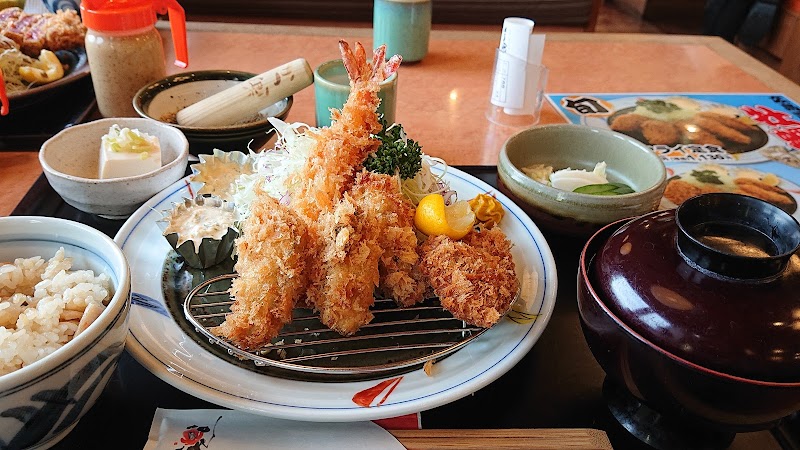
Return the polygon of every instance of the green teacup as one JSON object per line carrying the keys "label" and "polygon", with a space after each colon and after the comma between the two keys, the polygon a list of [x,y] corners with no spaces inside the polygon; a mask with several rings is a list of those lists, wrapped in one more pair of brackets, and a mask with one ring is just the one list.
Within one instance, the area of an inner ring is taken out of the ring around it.
{"label": "green teacup", "polygon": [[[314,83],[316,114],[316,127],[330,126],[331,122],[330,115],[330,108],[341,109],[346,101],[350,91],[349,79],[341,59],[326,62],[317,67],[314,72]],[[397,84],[397,72],[380,83],[379,97],[381,101],[377,112],[382,115],[389,125],[395,122]]]}
{"label": "green teacup", "polygon": [[373,15],[373,42],[375,47],[385,43],[387,47],[387,57],[397,54],[401,55],[404,62],[413,62],[422,60],[426,55],[428,50],[432,16],[432,2],[428,0],[375,0]]}

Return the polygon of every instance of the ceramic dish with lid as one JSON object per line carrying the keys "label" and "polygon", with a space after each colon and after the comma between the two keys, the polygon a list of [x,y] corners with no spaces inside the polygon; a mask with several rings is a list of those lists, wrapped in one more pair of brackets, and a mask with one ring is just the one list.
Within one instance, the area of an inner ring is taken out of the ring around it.
{"label": "ceramic dish with lid", "polygon": [[[626,414],[627,428],[641,438],[651,435],[666,443],[662,447],[694,448],[686,433],[700,428],[709,438],[710,448],[727,445],[733,437],[733,432],[766,429],[800,408],[800,325],[796,300],[800,287],[800,226],[795,219],[774,205],[752,197],[735,194],[704,194],[685,201],[678,209],[650,213],[625,223],[621,221],[603,228],[588,241],[581,256],[578,283],[578,302],[584,334],[593,354],[607,373],[607,381],[630,399],[652,408],[675,426],[654,431],[651,424],[637,423]],[[619,420],[622,408],[612,410]]]}
{"label": "ceramic dish with lid", "polygon": [[133,107],[141,117],[153,119],[180,129],[186,136],[189,141],[191,154],[211,153],[216,148],[226,151],[240,151],[247,152],[249,146],[255,151],[269,140],[273,128],[267,118],[271,117],[286,119],[293,102],[293,95],[266,107],[250,120],[228,126],[206,127],[198,127],[177,125],[175,116],[181,109],[220,92],[256,75],[255,73],[229,70],[204,70],[174,74],[145,86],[138,91],[133,100]]}

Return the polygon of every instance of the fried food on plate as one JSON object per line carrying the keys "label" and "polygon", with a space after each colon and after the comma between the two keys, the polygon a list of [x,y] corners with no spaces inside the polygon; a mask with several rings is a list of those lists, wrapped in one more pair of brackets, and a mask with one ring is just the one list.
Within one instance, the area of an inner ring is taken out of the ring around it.
{"label": "fried food on plate", "polygon": [[723,146],[723,144],[717,137],[705,130],[695,125],[690,121],[680,121],[675,123],[679,129],[685,140],[693,144]]}
{"label": "fried food on plate", "polygon": [[756,179],[740,177],[734,180],[739,192],[740,193],[761,199],[779,206],[784,206],[791,205],[793,202],[786,192],[777,186],[772,186]]}
{"label": "fried food on plate", "polygon": [[382,129],[377,115],[379,83],[395,72],[400,63],[400,56],[395,56],[385,62],[385,45],[376,49],[371,63],[367,61],[365,49],[360,43],[356,43],[354,52],[345,41],[340,39],[339,43],[344,65],[349,75],[351,88],[348,98],[341,111],[332,110],[332,125],[321,129],[313,135],[316,143],[302,170],[295,177],[296,188],[292,193],[292,207],[311,221],[315,221],[322,212],[332,210],[344,192],[348,190],[367,156],[379,147],[380,141],[372,136]]}
{"label": "fried food on plate", "polygon": [[648,120],[648,117],[639,114],[629,113],[621,114],[614,118],[614,119],[610,125],[610,128],[615,131],[626,132],[631,132],[638,131],[642,123]]}
{"label": "fried food on plate", "polygon": [[697,195],[704,193],[702,189],[695,185],[679,179],[675,179],[668,182],[663,196],[676,205],[680,205],[686,200]]}
{"label": "fried food on plate", "polygon": [[652,145],[672,145],[679,141],[680,137],[680,131],[673,123],[665,121],[650,119],[651,120],[646,120],[641,123],[641,130],[646,140]]}
{"label": "fried food on plate", "polygon": [[708,111],[704,111],[697,114],[697,116],[717,121],[726,126],[742,132],[752,131],[754,127],[735,118],[726,115]]}
{"label": "fried food on plate", "polygon": [[748,144],[751,142],[751,138],[731,127],[725,125],[718,120],[707,117],[703,117],[698,115],[693,120],[696,125],[705,130],[723,139],[742,144]]}
{"label": "fried food on plate", "polygon": [[40,14],[30,14],[23,12],[20,8],[12,7],[0,11],[0,34],[9,38],[16,42],[24,54],[33,57],[38,57],[42,48],[52,51],[65,50],[82,47],[85,39],[86,29],[76,11],[71,10]]}
{"label": "fried food on plate", "polygon": [[311,272],[310,283],[307,293],[308,301],[319,312],[322,323],[343,335],[351,335],[374,318],[370,308],[374,303],[374,291],[379,283],[378,263],[383,253],[376,237],[383,231],[369,227],[363,210],[357,209],[349,195],[345,194],[333,210],[322,212],[316,223],[315,234],[318,241],[318,251],[309,267]]}
{"label": "fried food on plate", "polygon": [[231,293],[234,303],[223,324],[212,329],[213,334],[229,339],[238,347],[251,350],[265,345],[278,334],[283,325],[291,321],[293,308],[305,292],[307,284],[306,259],[311,252],[313,243],[305,222],[291,210],[261,190],[252,206],[252,213],[243,224],[243,234],[236,242],[238,257],[235,269],[239,276],[232,282]]}
{"label": "fried food on plate", "polygon": [[423,300],[425,291],[425,285],[418,264],[419,257],[417,249],[418,242],[413,225],[415,209],[411,202],[401,193],[399,177],[363,171],[357,177],[351,192],[355,204],[365,212],[365,216],[369,229],[374,230],[378,243],[384,251],[379,263],[380,279],[380,289],[384,296],[394,299],[400,306],[410,306]]}
{"label": "fried food on plate", "polygon": [[509,308],[518,291],[518,281],[516,276],[514,263],[510,252],[511,244],[498,226],[478,232],[473,231],[459,241],[455,241],[443,235],[428,238],[421,246],[422,259],[421,264],[422,271],[444,308],[451,312],[453,316],[476,326],[489,327],[496,323]]}

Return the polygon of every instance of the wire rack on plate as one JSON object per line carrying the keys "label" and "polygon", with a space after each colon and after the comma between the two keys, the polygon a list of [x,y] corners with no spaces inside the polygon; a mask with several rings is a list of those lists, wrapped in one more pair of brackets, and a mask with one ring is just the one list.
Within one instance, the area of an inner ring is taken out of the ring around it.
{"label": "wire rack on plate", "polygon": [[318,314],[308,309],[295,308],[292,322],[284,326],[279,335],[268,345],[252,351],[241,350],[226,340],[213,334],[210,329],[222,323],[233,302],[229,293],[231,282],[237,274],[225,274],[204,281],[191,291],[184,302],[184,312],[190,323],[212,343],[220,345],[232,355],[244,360],[252,360],[257,366],[271,366],[298,372],[321,374],[352,375],[374,374],[419,366],[430,360],[436,360],[457,351],[488,329],[472,326],[454,317],[440,306],[438,299],[432,298],[414,306],[399,308],[392,299],[377,299],[372,309],[375,318],[352,336],[343,336],[321,324]]}

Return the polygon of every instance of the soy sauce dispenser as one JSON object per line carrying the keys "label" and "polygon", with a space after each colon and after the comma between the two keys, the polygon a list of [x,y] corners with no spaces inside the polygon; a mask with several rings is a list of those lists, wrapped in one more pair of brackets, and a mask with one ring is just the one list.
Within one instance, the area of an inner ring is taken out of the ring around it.
{"label": "soy sauce dispenser", "polygon": [[132,102],[137,91],[146,85],[166,76],[166,66],[162,40],[155,26],[158,14],[168,14],[176,56],[175,65],[181,68],[188,67],[188,56],[184,9],[174,0],[82,0],[80,8],[83,22],[88,30],[85,41],[85,45],[98,107],[103,117],[137,117]]}

